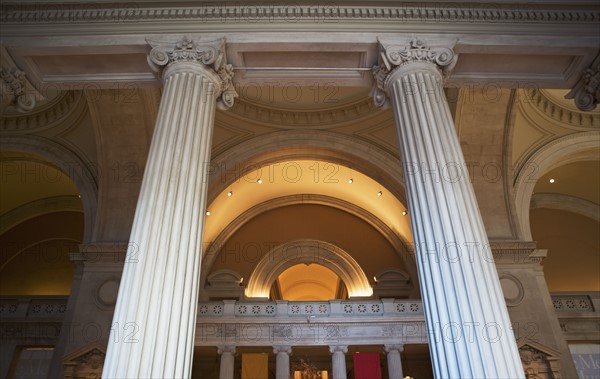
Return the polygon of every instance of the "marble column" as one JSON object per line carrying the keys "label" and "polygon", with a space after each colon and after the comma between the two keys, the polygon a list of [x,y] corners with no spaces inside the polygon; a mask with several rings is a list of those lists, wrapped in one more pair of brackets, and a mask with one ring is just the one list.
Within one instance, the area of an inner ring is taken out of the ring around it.
{"label": "marble column", "polygon": [[276,355],[276,379],[290,379],[290,364],[289,355],[291,354],[292,350],[290,346],[274,346],[273,351]]}
{"label": "marble column", "polygon": [[442,69],[451,67],[455,61],[453,50],[443,47],[430,48],[424,41],[416,39],[407,44],[390,41],[381,41],[380,65],[373,68],[378,90],[374,97],[377,104],[389,101],[394,112],[399,138],[410,215],[434,374],[437,378],[523,378],[524,374],[488,240],[468,173],[452,118],[443,90]]}
{"label": "marble column", "polygon": [[388,372],[389,379],[404,379],[400,353],[404,350],[403,345],[385,345],[384,349],[387,354]]}
{"label": "marble column", "polygon": [[217,353],[221,355],[220,364],[219,379],[234,379],[234,368],[236,348],[235,346],[220,346]]}
{"label": "marble column", "polygon": [[231,82],[233,73],[224,56],[224,40],[201,43],[185,39],[174,44],[154,43],[148,59],[152,67],[160,72],[164,85],[159,111],[143,179],[133,224],[110,335],[102,378],[185,378],[191,375],[200,269],[202,234],[206,207],[207,177],[215,110],[218,102],[225,107],[232,105],[235,94]]}
{"label": "marble column", "polygon": [[329,349],[332,354],[332,379],[346,379],[347,375],[346,370],[346,362],[345,355],[348,350],[348,346],[343,346],[330,346]]}

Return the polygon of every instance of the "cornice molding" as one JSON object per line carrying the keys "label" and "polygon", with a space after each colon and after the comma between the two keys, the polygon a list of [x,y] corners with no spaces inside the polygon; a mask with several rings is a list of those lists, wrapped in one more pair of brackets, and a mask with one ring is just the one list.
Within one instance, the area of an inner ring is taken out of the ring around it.
{"label": "cornice molding", "polygon": [[178,21],[201,22],[207,24],[253,23],[258,25],[261,21],[303,24],[302,21],[322,22],[355,22],[362,23],[366,20],[387,22],[410,22],[421,23],[426,22],[445,23],[528,24],[560,23],[571,24],[597,24],[600,20],[600,11],[595,7],[583,5],[574,10],[571,4],[541,4],[529,3],[525,4],[471,3],[412,3],[408,2],[371,5],[340,4],[330,3],[301,5],[297,3],[268,3],[241,5],[237,3],[228,4],[222,3],[168,5],[162,6],[155,4],[130,2],[123,4],[116,3],[64,4],[15,3],[3,5],[0,19],[3,24],[16,24],[131,23],[167,21],[171,24]]}
{"label": "cornice molding", "polygon": [[582,111],[575,111],[564,107],[557,104],[547,97],[542,90],[536,89],[527,90],[525,95],[520,97],[522,105],[529,105],[535,109],[541,114],[550,119],[564,126],[589,129],[596,129],[600,128],[600,114],[594,114]]}
{"label": "cornice molding", "polygon": [[44,107],[27,114],[21,114],[3,115],[0,119],[0,133],[32,133],[37,132],[63,124],[72,124],[64,122],[73,114],[78,119],[80,114],[86,110],[86,105],[82,91],[65,91],[58,100]]}

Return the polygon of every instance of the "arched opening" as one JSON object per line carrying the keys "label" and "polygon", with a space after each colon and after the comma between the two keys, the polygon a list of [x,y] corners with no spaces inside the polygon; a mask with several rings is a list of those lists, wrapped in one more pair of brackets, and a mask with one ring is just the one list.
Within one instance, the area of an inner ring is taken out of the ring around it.
{"label": "arched opening", "polygon": [[307,301],[325,301],[333,299],[346,299],[348,295],[345,284],[335,272],[319,264],[314,263],[312,264],[297,264],[283,271],[277,278],[271,287],[270,296],[270,300]]}
{"label": "arched opening", "polygon": [[600,160],[585,160],[565,164],[552,169],[540,176],[534,188],[530,213],[531,233],[539,248],[548,250],[548,254],[542,263],[549,292],[579,292],[600,291],[600,233],[600,221],[598,217],[600,206]]}
{"label": "arched opening", "polygon": [[3,247],[3,252],[0,262],[0,295],[5,296],[65,296],[70,294],[75,267],[69,258],[69,254],[78,251],[78,245],[84,240],[84,218],[82,201],[77,187],[68,175],[51,161],[34,154],[4,150],[1,154],[2,173],[1,206],[0,243]]}
{"label": "arched opening", "polygon": [[371,285],[360,265],[346,252],[337,246],[323,241],[311,240],[296,240],[289,241],[274,248],[259,261],[251,275],[246,290],[246,297],[263,298],[268,298],[273,284],[282,273],[288,269],[299,264],[309,264],[316,263],[327,268],[336,274],[346,286],[348,291],[348,297],[362,297],[371,296],[373,292]]}

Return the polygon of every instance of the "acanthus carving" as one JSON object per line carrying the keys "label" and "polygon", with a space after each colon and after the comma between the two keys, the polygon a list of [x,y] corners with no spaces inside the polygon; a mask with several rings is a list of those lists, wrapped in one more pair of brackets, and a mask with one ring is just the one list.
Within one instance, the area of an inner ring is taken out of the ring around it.
{"label": "acanthus carving", "polygon": [[560,367],[559,362],[560,358],[559,354],[538,344],[533,342],[523,343],[519,348],[519,353],[526,379],[548,379],[559,378]]}
{"label": "acanthus carving", "polygon": [[20,112],[27,112],[33,109],[36,103],[35,98],[32,94],[25,93],[25,73],[15,68],[8,69],[0,66],[0,79],[2,95],[2,105],[15,107]]}
{"label": "acanthus carving", "polygon": [[600,101],[600,54],[594,61],[591,66],[584,71],[580,79],[569,93],[564,97],[568,99],[574,99],[576,106],[583,111],[591,111],[595,109]]}
{"label": "acanthus carving", "polygon": [[380,41],[380,50],[379,63],[373,67],[372,71],[374,76],[375,84],[373,95],[375,105],[381,107],[387,102],[387,97],[386,93],[387,81],[393,71],[399,68],[410,64],[419,63],[429,63],[442,70],[442,73],[447,74],[455,64],[456,60],[454,51],[447,47],[430,47],[423,39],[412,39],[408,45],[396,44],[389,44],[387,45]]}
{"label": "acanthus carving", "polygon": [[64,358],[63,362],[64,366],[64,376],[66,379],[85,378],[100,378],[105,360],[105,352],[100,349],[96,344],[93,345],[70,354]]}
{"label": "acanthus carving", "polygon": [[217,106],[221,109],[227,109],[233,106],[235,98],[239,96],[233,85],[233,78],[234,74],[232,65],[226,63],[225,48],[225,43],[224,39],[207,42],[200,42],[185,37],[174,44],[160,43],[148,41],[153,48],[149,54],[148,58],[148,62],[152,69],[161,73],[169,64],[181,62],[193,62],[201,64],[214,71],[220,80],[217,91]]}

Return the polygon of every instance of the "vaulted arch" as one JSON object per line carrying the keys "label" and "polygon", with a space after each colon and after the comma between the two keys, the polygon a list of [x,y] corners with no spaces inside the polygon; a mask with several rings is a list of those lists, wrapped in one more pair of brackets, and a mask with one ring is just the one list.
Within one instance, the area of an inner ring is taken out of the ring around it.
{"label": "vaulted arch", "polygon": [[337,274],[347,287],[349,297],[372,296],[372,288],[364,272],[358,263],[346,252],[337,246],[323,241],[305,239],[290,241],[275,247],[259,261],[249,280],[246,290],[246,297],[268,298],[272,285],[281,273],[292,266],[302,263],[306,264],[317,263],[328,268]]}

